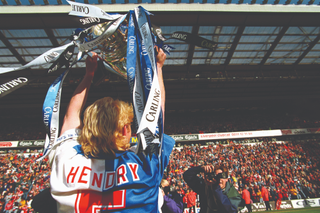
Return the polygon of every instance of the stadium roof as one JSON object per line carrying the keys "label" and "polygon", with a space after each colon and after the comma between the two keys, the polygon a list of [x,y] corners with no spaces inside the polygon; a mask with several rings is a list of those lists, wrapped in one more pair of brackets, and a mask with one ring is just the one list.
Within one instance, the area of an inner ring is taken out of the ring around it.
{"label": "stadium roof", "polygon": [[[291,5],[289,4],[298,5],[318,5],[320,0],[262,0],[207,0],[149,0],[145,1],[141,0],[78,0],[75,2],[90,4],[131,4],[154,3],[201,3],[206,4],[204,3],[225,4],[260,4],[267,5],[265,4],[279,5],[277,4],[284,5]],[[0,5],[64,5],[69,4],[64,0],[8,0],[1,0]],[[73,1],[75,0],[70,0]]]}
{"label": "stadium roof", "polygon": [[[220,108],[245,107],[258,107],[270,105],[285,105],[300,104],[317,106],[320,101],[319,75],[320,61],[320,11],[319,0],[297,1],[244,1],[176,1],[164,0],[160,1],[122,0],[87,0],[77,2],[94,4],[107,12],[125,13],[140,5],[154,14],[150,21],[160,27],[167,38],[175,31],[190,32],[218,43],[214,50],[209,50],[175,40],[168,40],[167,44],[175,48],[167,58],[164,70],[164,75],[167,93],[167,107],[168,111],[191,110],[216,110]],[[66,1],[41,0],[0,0],[0,24],[0,67],[15,67],[24,65],[50,49],[70,42],[69,37],[77,27],[69,13],[71,8]],[[28,84],[1,98],[0,103],[1,116],[5,116],[22,108],[31,115],[37,111],[41,114],[41,107],[48,88],[53,81],[61,72],[46,74],[49,65],[0,75],[0,85],[15,78],[24,77],[29,79]],[[113,74],[100,75],[91,91],[88,102],[104,96],[130,100],[126,81]],[[84,72],[84,61],[77,63],[67,77],[63,88],[62,107],[65,107],[72,93]]]}

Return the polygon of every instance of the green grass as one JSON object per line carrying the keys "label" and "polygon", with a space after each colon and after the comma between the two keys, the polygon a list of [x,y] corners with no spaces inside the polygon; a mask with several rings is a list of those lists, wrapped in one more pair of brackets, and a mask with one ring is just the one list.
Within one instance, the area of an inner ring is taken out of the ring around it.
{"label": "green grass", "polygon": [[310,207],[308,208],[295,209],[291,209],[277,210],[269,211],[267,212],[272,212],[287,213],[319,213],[320,211],[320,207]]}

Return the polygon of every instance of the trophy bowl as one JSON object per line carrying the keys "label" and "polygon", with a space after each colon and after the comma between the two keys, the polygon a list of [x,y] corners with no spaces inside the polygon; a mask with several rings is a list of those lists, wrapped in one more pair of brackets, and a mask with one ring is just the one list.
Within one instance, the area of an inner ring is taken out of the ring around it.
{"label": "trophy bowl", "polygon": [[108,32],[108,31],[113,23],[114,25],[114,21],[110,21],[95,25],[91,27],[86,30],[86,35],[84,39],[85,42],[91,42],[96,40],[97,44],[92,47],[91,51],[97,52],[99,56],[103,61],[103,63],[106,69],[126,79],[127,78],[126,65],[127,42],[128,22],[125,18],[119,25],[115,31]]}

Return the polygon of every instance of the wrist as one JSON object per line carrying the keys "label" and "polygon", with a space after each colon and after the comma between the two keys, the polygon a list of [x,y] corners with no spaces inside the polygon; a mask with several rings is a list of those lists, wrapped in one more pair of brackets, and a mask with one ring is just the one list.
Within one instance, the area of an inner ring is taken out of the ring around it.
{"label": "wrist", "polygon": [[162,63],[157,62],[157,67],[158,69],[162,69],[162,68],[164,64]]}
{"label": "wrist", "polygon": [[94,71],[93,73],[89,73],[87,71],[84,77],[84,78],[93,79],[94,75]]}

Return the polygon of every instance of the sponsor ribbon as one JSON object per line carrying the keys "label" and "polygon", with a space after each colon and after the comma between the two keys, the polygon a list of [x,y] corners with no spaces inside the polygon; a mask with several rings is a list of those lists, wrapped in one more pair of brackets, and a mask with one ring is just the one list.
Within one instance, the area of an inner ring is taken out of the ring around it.
{"label": "sponsor ribbon", "polygon": [[137,59],[137,44],[135,32],[135,25],[133,15],[134,17],[134,12],[131,10],[129,13],[128,33],[127,48],[127,80],[129,88],[129,91],[131,95],[135,114],[134,125],[135,130],[137,130],[140,122],[142,113],[144,108],[144,102],[143,93],[140,86],[140,90],[137,91],[136,84],[136,82],[140,79],[139,75],[137,77],[138,80],[136,80],[136,74],[140,74],[139,73],[140,69]]}
{"label": "sponsor ribbon", "polygon": [[74,45],[74,42],[69,42],[71,43],[55,48],[51,49],[39,56],[37,58],[25,65],[20,67],[8,68],[0,68],[0,74],[2,74],[14,71],[22,70],[30,67],[37,66],[49,63],[52,63],[56,61],[65,50],[69,47]]}
{"label": "sponsor ribbon", "polygon": [[[135,115],[135,128],[137,129],[138,147],[135,151],[145,150],[150,143],[159,143],[159,140],[155,137],[159,137],[158,121],[160,116],[162,121],[160,102],[161,98],[160,87],[157,76],[154,48],[154,41],[149,25],[148,13],[141,7],[129,12],[128,38],[127,43],[127,79],[133,103]],[[161,131],[164,128],[160,128]]]}
{"label": "sponsor ribbon", "polygon": [[68,73],[70,69],[76,62],[80,60],[82,56],[82,52],[79,52],[77,57],[67,69],[52,83],[48,90],[43,106],[42,114],[43,116],[43,122],[45,126],[46,130],[46,136],[43,154],[40,158],[37,159],[37,161],[41,161],[42,160],[49,154],[56,142],[59,134],[59,119],[60,105],[62,89],[63,82]]}
{"label": "sponsor ribbon", "polygon": [[200,47],[212,50],[216,47],[217,43],[213,41],[206,39],[197,35],[192,34],[190,33],[179,31],[175,32],[170,36],[170,39],[177,39],[183,41],[187,42],[185,43],[193,44]]}
{"label": "sponsor ribbon", "polygon": [[48,72],[49,73],[57,71],[59,69],[65,65],[67,67],[69,67],[69,62],[72,56],[74,51],[75,45],[71,45],[66,48],[55,62],[49,67]]}
{"label": "sponsor ribbon", "polygon": [[[136,33],[136,23],[134,11],[130,11],[129,14],[128,35],[127,46],[127,79],[129,87],[130,94],[132,95],[132,99],[134,110],[135,118],[133,123],[136,131],[139,127],[145,104],[145,96],[142,83],[141,77],[140,58],[140,53],[138,45],[138,41]],[[144,134],[138,134],[138,148],[134,150],[137,152],[141,149],[139,148],[146,149],[146,140]]]}
{"label": "sponsor ribbon", "polygon": [[45,99],[43,106],[43,121],[46,128],[46,136],[44,148],[43,156],[37,160],[41,160],[46,157],[52,148],[56,139],[57,139],[59,131],[59,119],[60,103],[62,87],[63,81],[68,73],[69,69],[68,69],[60,75],[50,86]]}
{"label": "sponsor ribbon", "polygon": [[[158,124],[158,120],[161,108],[161,96],[159,83],[157,75],[157,71],[156,66],[154,48],[154,41],[153,41],[149,23],[148,22],[145,10],[141,7],[137,7],[135,11],[136,18],[139,31],[141,38],[142,43],[144,44],[145,50],[141,51],[142,52],[142,56],[145,60],[147,66],[149,60],[151,67],[147,67],[152,69],[153,73],[153,78],[152,83],[145,108],[142,117],[137,134],[147,129],[154,135],[156,133],[156,129]],[[148,69],[142,69],[145,71],[145,75],[150,75]],[[144,83],[146,86],[146,81]],[[141,64],[144,65],[144,63]]]}
{"label": "sponsor ribbon", "polygon": [[[168,38],[168,39],[163,36],[161,28],[155,25],[152,25],[152,30],[156,36],[160,41],[164,42],[170,39],[175,39],[183,41],[189,44],[191,44],[204,48],[212,50],[214,50],[217,45],[217,43],[213,41],[206,39],[197,35],[186,32],[181,31],[177,31],[171,34],[170,38]],[[167,45],[162,49],[166,50],[170,50],[169,51],[173,48],[171,46]]]}
{"label": "sponsor ribbon", "polygon": [[3,97],[8,94],[25,85],[29,83],[30,81],[31,80],[26,77],[20,77],[13,79],[1,84],[0,85],[0,98]]}
{"label": "sponsor ribbon", "polygon": [[102,19],[111,20],[115,20],[121,17],[123,15],[117,14],[113,14],[107,13],[98,7],[92,5],[79,3],[67,0],[67,2],[71,5],[72,11],[69,12],[69,16],[70,15],[85,17],[96,17]]}

